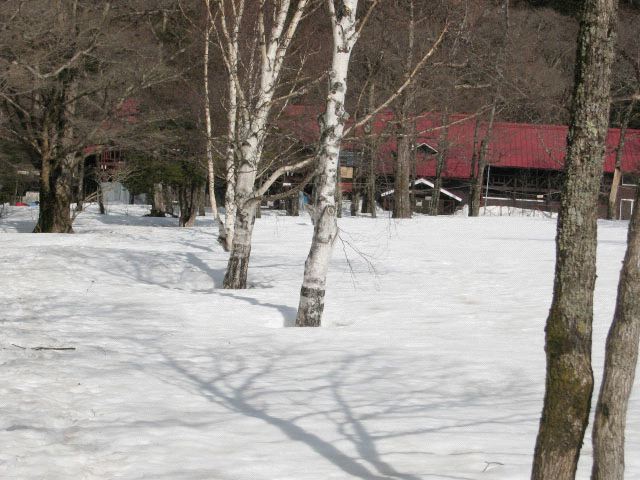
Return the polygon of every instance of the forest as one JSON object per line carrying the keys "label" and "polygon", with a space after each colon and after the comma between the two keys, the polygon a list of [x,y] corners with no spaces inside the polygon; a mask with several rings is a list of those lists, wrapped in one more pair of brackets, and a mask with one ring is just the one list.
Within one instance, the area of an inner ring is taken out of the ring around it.
{"label": "forest", "polygon": [[0,3],[0,241],[4,277],[0,282],[3,409],[9,412],[0,426],[0,471],[13,478],[319,479],[530,478],[534,480],[620,480],[640,475],[639,392],[634,388],[640,331],[640,152],[640,2],[631,0],[7,0]]}

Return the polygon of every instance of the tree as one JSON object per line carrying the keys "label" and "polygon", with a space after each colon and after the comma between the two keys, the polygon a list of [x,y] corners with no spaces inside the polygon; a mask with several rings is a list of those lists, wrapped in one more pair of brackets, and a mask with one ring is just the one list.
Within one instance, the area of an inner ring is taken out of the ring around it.
{"label": "tree", "polygon": [[545,330],[546,376],[544,403],[535,449],[532,476],[533,480],[561,480],[574,479],[581,445],[588,422],[593,384],[591,361],[591,341],[593,310],[593,293],[596,275],[596,249],[597,207],[602,175],[609,112],[611,77],[611,67],[613,63],[617,4],[617,0],[587,0],[583,3],[577,46],[575,78],[565,164],[565,175],[556,238],[556,261],[553,298]]}
{"label": "tree", "polygon": [[620,29],[618,37],[618,51],[617,60],[614,71],[614,88],[615,96],[612,108],[617,115],[620,132],[616,153],[613,178],[608,200],[607,219],[613,219],[618,217],[616,209],[618,199],[618,193],[622,178],[622,160],[625,144],[627,131],[637,113],[636,109],[640,101],[640,42],[636,30],[629,25],[636,25],[640,15],[629,12],[620,22]]}
{"label": "tree", "polygon": [[286,55],[297,28],[307,8],[308,0],[298,0],[293,4],[288,0],[280,1],[264,0],[258,1],[254,33],[247,47],[247,71],[242,75],[238,68],[241,62],[237,31],[243,23],[251,23],[245,17],[244,0],[219,0],[219,11],[223,58],[229,78],[229,85],[234,89],[237,102],[237,112],[234,118],[229,117],[229,138],[233,147],[235,166],[235,196],[232,204],[236,208],[232,245],[223,287],[233,289],[246,288],[253,227],[257,207],[266,190],[283,174],[294,169],[306,167],[311,161],[303,162],[294,167],[283,167],[270,176],[260,187],[256,187],[256,181],[264,167],[261,162],[273,106],[282,99],[276,96]]}
{"label": "tree", "polygon": [[212,122],[210,92],[209,77],[209,73],[211,33],[214,27],[213,14],[212,16],[210,0],[204,0],[206,12],[206,23],[204,28],[203,41],[204,46],[203,51],[203,79],[204,101],[205,132],[206,136],[206,152],[207,164],[208,184],[210,195],[210,204],[215,221],[218,223],[220,229],[224,231],[224,226],[221,221],[218,211],[215,193],[215,180],[214,153],[212,133]]}
{"label": "tree", "polygon": [[484,180],[484,171],[490,163],[487,156],[489,144],[492,139],[493,130],[498,104],[501,98],[501,94],[503,87],[503,73],[506,60],[506,53],[510,28],[509,23],[509,0],[504,0],[502,7],[503,11],[503,27],[501,43],[498,47],[494,62],[492,86],[493,91],[491,105],[488,116],[487,124],[479,144],[477,144],[480,118],[477,120],[474,134],[473,155],[471,163],[471,185],[469,199],[469,216],[478,216],[480,208],[481,196]]}
{"label": "tree", "polygon": [[[162,81],[165,75],[162,64],[157,62],[157,45],[153,34],[140,19],[149,19],[149,24],[154,25],[153,14],[137,8],[140,2],[66,0],[25,2],[18,0],[8,0],[0,6],[0,88],[0,110],[4,117],[0,130],[0,137],[21,145],[40,172],[40,212],[35,232],[72,232],[72,218],[70,214],[73,180],[82,161],[82,149],[87,146],[106,143],[113,129],[127,126],[129,115],[127,100],[145,87]],[[129,48],[135,38],[135,51]]]}
{"label": "tree", "polygon": [[[607,338],[603,379],[597,403],[593,431],[593,457],[592,480],[624,480],[624,436],[628,403],[634,381],[638,355],[638,346],[640,338],[640,208],[635,208],[629,225],[627,250],[620,275],[615,313]],[[636,202],[640,202],[640,194],[636,194]]]}
{"label": "tree", "polygon": [[339,154],[347,115],[345,108],[348,69],[352,50],[357,40],[356,19],[358,0],[339,0],[336,5],[335,0],[326,0],[332,27],[333,39],[332,63],[329,78],[329,89],[327,94],[325,111],[320,120],[320,141],[318,159],[317,199],[312,208],[311,213],[314,225],[314,231],[310,251],[306,261],[299,305],[295,324],[300,327],[319,326],[323,312],[326,278],[331,251],[338,232],[336,216],[335,195]]}

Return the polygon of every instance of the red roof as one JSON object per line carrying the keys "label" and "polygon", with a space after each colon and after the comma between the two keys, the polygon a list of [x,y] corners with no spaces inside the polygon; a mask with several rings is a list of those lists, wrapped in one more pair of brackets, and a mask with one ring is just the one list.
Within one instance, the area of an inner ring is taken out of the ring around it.
{"label": "red roof", "polygon": [[[503,167],[556,170],[562,170],[566,147],[567,126],[496,122],[488,150],[488,157],[491,165]],[[449,116],[449,124],[447,161],[444,176],[450,178],[469,178],[476,118],[471,115],[458,114]],[[282,128],[291,129],[301,140],[310,144],[315,143],[318,137],[317,119],[319,111],[317,107],[295,105],[289,107],[279,123]],[[373,131],[386,137],[379,150],[381,172],[393,173],[393,154],[396,150],[395,126],[394,117],[389,110],[376,116],[373,125]],[[431,113],[417,119],[417,144],[425,143],[438,150],[441,122],[439,114]],[[640,130],[627,130],[622,162],[624,171],[640,171]],[[611,128],[608,133],[604,172],[614,172],[615,153],[620,133],[619,129]],[[418,154],[417,175],[425,177],[435,177],[435,155]],[[479,139],[487,128],[484,120],[479,129]],[[345,144],[343,148],[351,148],[351,144]]]}

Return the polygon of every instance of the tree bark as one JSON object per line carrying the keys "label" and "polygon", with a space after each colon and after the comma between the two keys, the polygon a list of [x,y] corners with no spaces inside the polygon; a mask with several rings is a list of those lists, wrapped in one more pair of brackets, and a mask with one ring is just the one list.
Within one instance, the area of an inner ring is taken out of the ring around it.
{"label": "tree bark", "polygon": [[[209,62],[210,40],[211,31],[214,27],[210,4],[210,0],[204,0],[207,13],[207,23],[204,30],[203,74],[204,104],[206,139],[207,172],[208,174],[208,185],[210,193],[209,197],[212,214],[220,229],[223,229],[218,211],[215,193],[215,176],[213,152],[212,125],[210,102],[209,75]],[[205,195],[203,195],[203,209],[204,207],[204,199]]]}
{"label": "tree bark", "polygon": [[248,269],[251,250],[251,241],[253,228],[255,221],[255,211],[257,206],[257,202],[247,202],[240,207],[237,211],[235,221],[235,229],[234,240],[225,275],[223,285],[225,289],[243,289],[247,288]]}
{"label": "tree bark", "polygon": [[351,53],[357,39],[356,26],[356,15],[358,0],[340,0],[338,14],[333,0],[327,0],[332,22],[333,44],[332,66],[329,76],[329,90],[326,100],[326,109],[320,121],[320,148],[318,157],[319,175],[316,185],[318,190],[317,200],[312,210],[314,221],[314,230],[311,247],[305,265],[304,275],[295,325],[299,327],[320,327],[323,313],[327,274],[333,246],[338,233],[335,199],[339,153],[346,119],[345,102],[348,70]]}
{"label": "tree bark", "polygon": [[[408,118],[413,112],[414,102],[413,87],[411,86],[402,92],[399,119],[399,132],[397,136],[397,153],[394,183],[394,200],[392,218],[411,218],[413,207],[413,184],[412,180],[413,174],[413,151],[414,141],[412,133],[414,129],[409,124]],[[405,79],[411,75],[413,60],[415,38],[414,1],[409,0],[410,20],[408,27],[408,36],[407,55],[405,59],[404,72]]]}
{"label": "tree bark", "polygon": [[[221,46],[225,53],[223,57],[228,75],[230,102],[228,114],[227,191],[225,202],[226,211],[224,237],[218,240],[232,250],[224,282],[224,288],[246,288],[247,270],[250,253],[251,235],[257,207],[255,182],[267,131],[267,126],[285,57],[295,32],[306,10],[307,0],[298,0],[294,6],[289,2],[259,2],[257,16],[257,27],[253,32],[257,46],[257,68],[251,67],[246,92],[242,87],[242,79],[238,72],[239,54],[238,36],[244,9],[244,2],[232,9],[234,20],[230,29],[227,19],[227,12],[222,1],[218,3],[222,36],[226,42]],[[270,24],[264,20],[269,16]]]}
{"label": "tree bark", "polygon": [[352,181],[351,206],[350,204],[350,216],[354,217],[357,216],[359,210],[362,197],[362,158],[359,158],[353,168]]}
{"label": "tree bark", "polygon": [[335,191],[336,213],[337,218],[342,218],[342,205],[343,199],[341,181],[342,183],[340,165],[339,163],[336,173],[337,179],[336,178],[337,187]]}
{"label": "tree bark", "polygon": [[591,345],[593,310],[593,291],[596,277],[597,209],[608,125],[610,97],[611,69],[614,52],[617,0],[585,0],[582,9],[577,49],[575,79],[565,165],[565,175],[556,241],[556,261],[553,298],[545,330],[546,380],[544,403],[535,449],[532,480],[569,480],[575,477],[580,450],[588,422],[593,384],[591,361]]}
{"label": "tree bark", "polygon": [[155,217],[164,217],[166,212],[165,200],[164,196],[163,185],[162,183],[154,183],[153,186],[151,209],[150,216]]}
{"label": "tree bark", "polygon": [[640,207],[640,192],[637,192],[634,211],[629,225],[627,249],[620,276],[615,313],[607,338],[603,379],[597,403],[593,433],[593,458],[592,480],[624,480],[624,437],[628,404],[634,380],[638,356],[638,346],[640,339]]}
{"label": "tree bark", "polygon": [[260,204],[252,199],[256,175],[257,163],[261,153],[257,135],[253,135],[242,145],[241,152],[242,163],[238,167],[235,187],[236,195],[234,202],[235,208],[234,231],[231,251],[223,284],[225,289],[247,289],[247,278],[251,247],[252,232],[255,221],[256,211]]}
{"label": "tree bark", "polygon": [[288,216],[299,216],[299,203],[300,203],[298,195],[296,195],[286,199],[286,212]]}
{"label": "tree bark", "polygon": [[[362,209],[363,213],[370,213],[372,218],[376,218],[377,214],[376,207],[376,168],[377,142],[372,134],[373,126],[372,122],[368,122],[365,126],[365,130],[369,135],[367,143],[367,148],[369,156],[369,163],[367,171],[366,188],[366,202],[363,202]],[[368,94],[368,113],[372,112],[375,108],[375,83],[371,82]]]}
{"label": "tree bark", "polygon": [[443,129],[441,133],[436,161],[436,173],[429,212],[430,215],[435,216],[439,215],[439,204],[442,185],[442,176],[446,161],[448,142],[448,117],[447,113],[443,113],[442,120]]}
{"label": "tree bark", "polygon": [[193,183],[178,187],[178,198],[180,207],[179,224],[180,227],[191,227],[195,225],[196,218],[200,201],[199,195],[201,187]]}
{"label": "tree bark", "polygon": [[394,199],[392,215],[393,218],[411,218],[412,214],[412,210],[410,194],[411,188],[410,184],[411,170],[411,148],[412,144],[411,139],[407,134],[406,130],[403,126],[401,135],[397,137],[397,156],[395,165],[394,192]]}
{"label": "tree bark", "polygon": [[85,162],[84,158],[81,158],[78,165],[78,181],[76,195],[76,212],[81,212],[84,208],[85,188],[84,184],[85,168]]}
{"label": "tree bark", "polygon": [[484,179],[484,171],[489,164],[487,156],[489,142],[491,141],[497,105],[497,95],[490,111],[487,128],[481,141],[479,150],[477,154],[477,169],[473,178],[470,198],[469,215],[473,217],[479,216]]}
{"label": "tree bark", "polygon": [[42,160],[40,179],[40,208],[38,221],[33,233],[73,233],[72,220],[70,209],[72,193],[73,172],[77,167],[78,161],[75,155],[69,155],[62,159],[54,159],[44,156]]}

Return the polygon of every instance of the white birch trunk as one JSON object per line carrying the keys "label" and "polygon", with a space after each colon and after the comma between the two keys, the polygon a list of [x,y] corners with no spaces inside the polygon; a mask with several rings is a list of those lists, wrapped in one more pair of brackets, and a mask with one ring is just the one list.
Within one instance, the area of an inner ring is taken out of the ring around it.
{"label": "white birch trunk", "polygon": [[358,0],[341,0],[337,13],[333,0],[327,0],[332,19],[333,45],[332,67],[329,78],[329,91],[327,96],[325,113],[320,121],[321,132],[318,161],[319,177],[317,182],[318,196],[312,211],[314,219],[314,231],[310,251],[306,261],[303,282],[301,289],[299,306],[295,326],[320,326],[323,312],[327,273],[333,246],[338,232],[336,216],[335,196],[339,153],[346,118],[345,99],[347,88],[347,77],[351,51],[357,39],[356,28],[356,13]]}
{"label": "white birch trunk", "polygon": [[228,87],[229,101],[227,116],[228,125],[227,134],[227,143],[225,169],[226,190],[225,191],[225,213],[224,228],[220,230],[219,241],[223,246],[226,251],[230,251],[232,247],[234,238],[236,214],[236,139],[238,104],[237,82],[238,74],[238,56],[237,31],[234,30],[234,36],[229,51],[229,59],[231,75]]}
{"label": "white birch trunk", "polygon": [[[284,58],[307,4],[307,0],[299,0],[297,6],[289,20],[290,10],[290,0],[281,0],[273,13],[273,21],[269,34],[265,33],[264,7],[262,3],[258,18],[258,33],[260,41],[260,78],[255,100],[251,101],[239,88],[240,84],[237,68],[238,59],[237,40],[237,29],[232,36],[224,33],[230,40],[227,59],[230,76],[230,97],[236,100],[236,110],[232,121],[230,112],[229,125],[240,117],[239,125],[235,124],[234,153],[238,154],[238,166],[235,178],[235,213],[232,241],[227,238],[227,245],[231,245],[231,251],[223,286],[227,289],[244,289],[247,285],[247,277],[253,228],[257,204],[255,183],[267,130],[267,124]],[[237,22],[235,28],[240,28]]]}
{"label": "white birch trunk", "polygon": [[253,227],[255,220],[256,202],[251,200],[253,194],[257,168],[257,161],[261,153],[257,142],[257,138],[253,137],[251,142],[245,142],[240,149],[242,160],[238,168],[235,189],[234,205],[235,209],[233,238],[230,255],[223,285],[225,289],[244,289],[247,285],[248,266],[250,257]]}
{"label": "white birch trunk", "polygon": [[208,175],[208,180],[210,196],[210,204],[215,221],[221,226],[215,195],[215,177],[212,138],[212,125],[210,103],[209,80],[209,72],[208,74],[209,60],[210,37],[212,26],[213,28],[210,5],[210,0],[204,0],[207,11],[208,18],[204,33],[204,47],[203,70],[204,96],[205,123],[206,133],[206,148]]}
{"label": "white birch trunk", "polygon": [[234,82],[230,82],[229,87],[229,99],[228,122],[225,177],[226,181],[225,200],[225,214],[224,227],[220,229],[219,237],[219,241],[223,246],[226,251],[230,251],[233,243],[235,229],[236,205],[236,182],[235,155],[236,149],[235,145],[236,137],[237,109],[237,96],[236,87]]}

